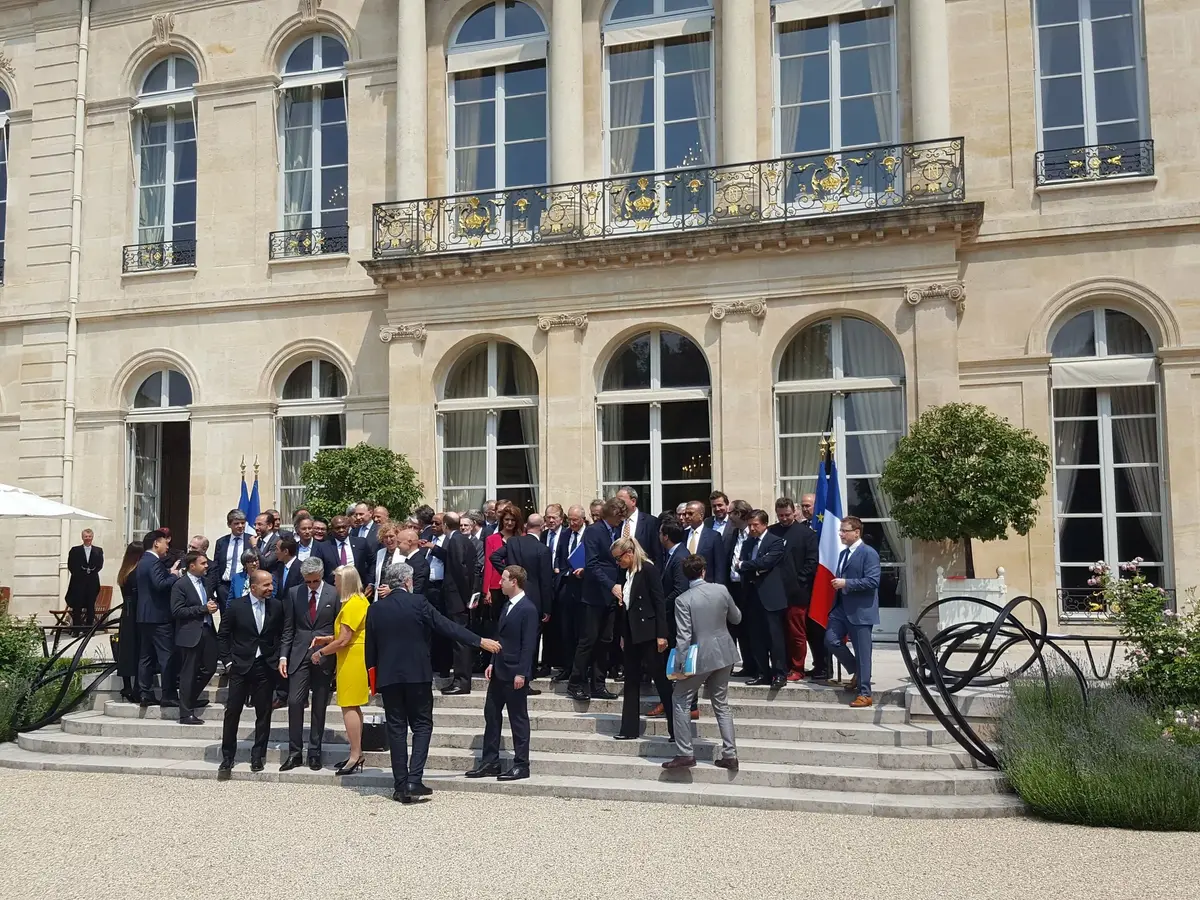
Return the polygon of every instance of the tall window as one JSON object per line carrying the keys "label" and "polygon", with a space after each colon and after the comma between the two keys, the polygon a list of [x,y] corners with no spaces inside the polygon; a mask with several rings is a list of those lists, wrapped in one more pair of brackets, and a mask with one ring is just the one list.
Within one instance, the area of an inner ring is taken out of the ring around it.
{"label": "tall window", "polygon": [[157,63],[144,78],[134,110],[136,135],[138,220],[135,244],[126,254],[125,269],[193,266],[196,262],[196,164],[197,156],[194,93],[197,71],[193,61],[181,56],[172,56]]}
{"label": "tall window", "polygon": [[441,493],[443,508],[457,510],[481,508],[486,499],[495,498],[513,501],[528,513],[539,509],[538,444],[538,377],[532,360],[519,348],[507,342],[492,341],[470,348],[451,368],[438,409],[440,438],[442,449]]}
{"label": "tall window", "polygon": [[892,338],[872,322],[850,317],[835,317],[810,325],[793,338],[782,356],[775,388],[778,443],[779,493],[794,498],[814,491],[823,436],[833,438],[845,514],[859,516],[864,522],[864,540],[879,552],[884,575],[880,587],[881,607],[904,607],[905,543],[891,518],[888,500],[880,485],[881,470],[905,430],[904,369],[902,357]]}
{"label": "tall window", "polygon": [[347,50],[338,38],[328,35],[315,35],[300,42],[287,57],[282,80],[281,141],[283,187],[282,232],[272,236],[271,257],[348,252],[348,148],[346,86]]}
{"label": "tall window", "polygon": [[1091,565],[1102,559],[1115,567],[1141,556],[1143,573],[1156,584],[1166,586],[1168,573],[1160,442],[1159,397],[1154,343],[1145,329],[1129,315],[1114,309],[1090,309],[1071,318],[1060,326],[1051,342],[1053,397],[1055,506],[1059,586],[1063,591],[1065,613],[1087,611],[1087,604],[1079,601],[1094,593],[1087,585]]}
{"label": "tall window", "polygon": [[8,113],[11,107],[11,102],[8,94],[0,88],[0,285],[4,279],[4,268],[7,214],[8,162]]}
{"label": "tall window", "polygon": [[279,502],[282,516],[287,522],[303,502],[301,471],[303,464],[313,459],[319,451],[344,447],[346,438],[345,403],[347,384],[345,376],[337,366],[325,360],[316,359],[302,363],[293,370],[284,383],[278,407],[278,442]]}
{"label": "tall window", "polygon": [[1142,173],[1148,161],[1138,143],[1149,137],[1149,122],[1146,113],[1145,61],[1142,48],[1141,11],[1138,0],[1035,0],[1040,141],[1043,154],[1038,176],[1047,180]]}
{"label": "tall window", "polygon": [[[179,516],[173,515],[181,503],[186,507],[189,460],[187,410],[193,399],[190,383],[184,374],[174,369],[163,369],[152,373],[142,380],[131,399],[127,416],[128,446],[128,508],[127,533],[135,540],[171,520],[178,521]],[[178,498],[180,484],[184,497]],[[182,517],[186,526],[186,508]]]}
{"label": "tall window", "polygon": [[710,371],[703,351],[687,337],[672,331],[654,330],[638,335],[619,348],[606,367],[597,401],[601,457],[601,492],[608,497],[624,484],[636,487],[651,511],[673,508],[682,501],[706,500],[712,488],[710,401]]}
{"label": "tall window", "polygon": [[548,181],[546,55],[546,27],[533,7],[519,0],[504,0],[481,7],[461,24],[448,53],[452,123],[452,189],[454,193],[486,192],[501,189],[545,185]]}

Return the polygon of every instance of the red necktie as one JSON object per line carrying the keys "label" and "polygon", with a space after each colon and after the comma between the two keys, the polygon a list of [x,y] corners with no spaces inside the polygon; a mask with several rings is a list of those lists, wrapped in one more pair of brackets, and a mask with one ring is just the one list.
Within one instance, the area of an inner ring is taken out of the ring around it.
{"label": "red necktie", "polygon": [[310,590],[309,611],[309,620],[315,623],[317,609],[317,594],[315,590]]}
{"label": "red necktie", "polygon": [[340,562],[343,566],[347,565],[347,559],[346,544],[343,540],[340,545]]}

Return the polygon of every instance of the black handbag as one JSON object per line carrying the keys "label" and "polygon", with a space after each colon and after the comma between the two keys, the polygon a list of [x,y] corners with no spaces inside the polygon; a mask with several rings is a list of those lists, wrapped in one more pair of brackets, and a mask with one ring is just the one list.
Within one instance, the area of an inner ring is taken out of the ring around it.
{"label": "black handbag", "polygon": [[362,749],[366,752],[383,752],[389,750],[389,746],[386,723],[382,715],[374,714],[364,716],[362,739]]}

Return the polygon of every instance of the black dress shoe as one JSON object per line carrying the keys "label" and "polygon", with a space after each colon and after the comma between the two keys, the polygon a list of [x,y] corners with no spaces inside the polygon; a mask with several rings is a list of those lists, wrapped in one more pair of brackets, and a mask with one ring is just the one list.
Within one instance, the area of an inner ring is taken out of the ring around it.
{"label": "black dress shoe", "polygon": [[307,767],[314,771],[320,771],[322,767],[320,756],[309,756],[307,759]]}
{"label": "black dress shoe", "polygon": [[530,771],[528,767],[520,766],[515,766],[504,773],[497,775],[497,781],[504,782],[508,782],[530,778]]}
{"label": "black dress shoe", "polygon": [[457,685],[453,685],[441,690],[440,693],[445,696],[466,695],[471,693],[470,688]]}
{"label": "black dress shoe", "polygon": [[575,687],[569,687],[567,691],[567,696],[579,702],[586,702],[590,700],[590,696],[586,692],[579,688]]}
{"label": "black dress shoe", "polygon": [[265,760],[260,758],[258,759],[252,759],[250,767],[250,771],[253,773],[258,773],[263,771],[265,767]]}
{"label": "black dress shoe", "polygon": [[139,702],[140,708],[145,709],[158,704],[154,697],[143,697]]}
{"label": "black dress shoe", "polygon": [[617,733],[613,735],[613,739],[622,741],[629,740],[636,740],[641,736],[635,734],[633,735],[621,733]]}
{"label": "black dress shoe", "polygon": [[179,702],[176,700],[164,699],[159,702],[159,706],[162,708],[179,708]]}
{"label": "black dress shoe", "polygon": [[302,764],[302,760],[299,755],[295,755],[288,758],[280,767],[280,772],[286,772],[296,768]]}
{"label": "black dress shoe", "polygon": [[233,760],[223,760],[218,768],[217,777],[218,781],[225,781],[230,779],[233,766]]}
{"label": "black dress shoe", "polygon": [[499,761],[493,763],[481,764],[465,773],[465,777],[472,778],[477,778],[493,776],[499,776],[502,771]]}
{"label": "black dress shoe", "polygon": [[184,725],[192,725],[192,726],[205,724],[204,720],[201,719],[193,715],[179,719],[179,724]]}
{"label": "black dress shoe", "polygon": [[430,797],[433,793],[432,789],[420,782],[415,783],[410,783],[407,787],[408,793],[414,797]]}
{"label": "black dress shoe", "polygon": [[767,686],[772,684],[772,680],[768,677],[758,676],[746,682],[747,686]]}
{"label": "black dress shoe", "polygon": [[413,803],[413,797],[407,789],[403,789],[401,790],[394,790],[392,797],[393,801],[402,803],[407,805]]}
{"label": "black dress shoe", "polygon": [[787,680],[785,676],[781,675],[776,675],[772,681],[771,679],[770,685],[772,689],[777,690],[784,688],[787,684]]}
{"label": "black dress shoe", "polygon": [[526,690],[526,694],[529,696],[540,696],[543,692],[539,689],[527,685]]}
{"label": "black dress shoe", "polygon": [[593,699],[609,700],[618,699],[619,695],[610,691],[605,688],[601,688],[598,690],[594,690],[591,695]]}

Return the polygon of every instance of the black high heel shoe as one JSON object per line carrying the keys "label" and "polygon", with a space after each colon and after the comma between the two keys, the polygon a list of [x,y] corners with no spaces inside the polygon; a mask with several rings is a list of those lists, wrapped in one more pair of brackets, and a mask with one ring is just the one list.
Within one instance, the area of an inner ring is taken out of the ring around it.
{"label": "black high heel shoe", "polygon": [[[340,767],[335,771],[335,775],[340,776],[347,775],[351,775],[362,771],[365,763],[365,757],[360,756],[358,760],[351,765],[344,765]],[[347,764],[351,761],[347,760]]]}

